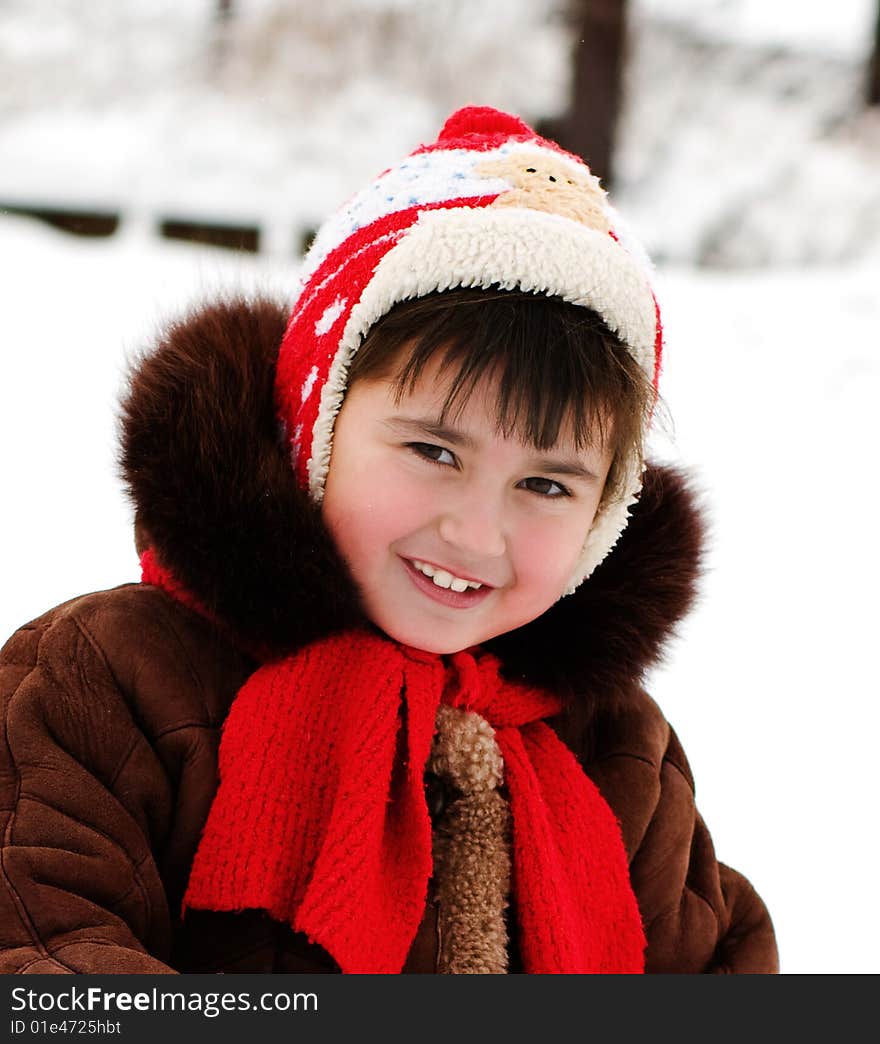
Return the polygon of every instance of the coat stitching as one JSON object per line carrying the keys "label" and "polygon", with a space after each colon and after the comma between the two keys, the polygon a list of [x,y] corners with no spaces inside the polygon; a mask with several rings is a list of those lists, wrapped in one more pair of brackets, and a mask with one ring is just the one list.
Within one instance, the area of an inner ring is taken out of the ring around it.
{"label": "coat stitching", "polygon": [[24,974],[32,967],[37,964],[47,961],[56,964],[67,972],[72,974],[76,973],[70,967],[59,960],[55,959],[51,953],[48,952],[44,955],[38,955],[17,970],[17,974]]}
{"label": "coat stitching", "polygon": [[[140,868],[149,856],[136,861],[123,844],[108,837],[91,823],[87,827],[112,842],[125,856],[130,865],[145,908],[146,923],[150,924],[153,919],[153,907],[148,892],[140,874]],[[33,669],[19,683],[10,699],[10,703],[18,695],[25,680],[39,667],[61,690],[70,695],[67,685],[58,677],[44,657],[40,656],[40,648],[53,627],[49,626],[39,641]],[[116,686],[117,691],[123,691],[110,667],[105,655],[88,630],[77,617],[72,617],[72,622],[76,631],[83,636],[98,655]],[[17,773],[17,784],[16,811],[23,793],[29,800],[33,800],[55,811],[60,811],[50,804],[21,789],[22,778],[18,761],[7,739],[7,745]],[[107,788],[109,792],[134,822],[134,818],[114,793]],[[11,839],[11,828],[15,813],[12,813],[7,828],[7,839]],[[32,932],[36,933],[36,928],[28,913],[28,918]],[[15,894],[24,909],[24,904],[16,889]],[[150,849],[149,840],[143,837],[149,854]],[[4,863],[3,867],[4,875],[8,879]],[[6,735],[6,722],[4,722],[4,735]]]}
{"label": "coat stitching", "polygon": [[[11,842],[12,831],[20,800],[22,776],[8,732],[8,714],[4,716],[3,738],[16,774],[14,807],[9,816],[4,833],[4,844],[0,854],[0,869],[3,879],[11,894],[21,923],[30,937],[32,943],[45,959],[50,956],[23,899],[9,874],[5,854]],[[24,682],[36,671],[39,658],[39,644],[35,660],[31,669],[20,681],[9,698],[8,707],[19,697]]]}

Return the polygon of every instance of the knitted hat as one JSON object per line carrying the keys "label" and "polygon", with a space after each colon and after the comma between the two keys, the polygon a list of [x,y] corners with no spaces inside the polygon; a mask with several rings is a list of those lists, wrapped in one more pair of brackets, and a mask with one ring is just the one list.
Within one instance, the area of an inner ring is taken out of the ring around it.
{"label": "knitted hat", "polygon": [[[317,502],[322,498],[330,459],[335,419],[345,396],[349,363],[370,328],[398,302],[457,287],[500,287],[550,295],[595,311],[630,350],[656,388],[662,345],[660,317],[650,284],[650,267],[643,251],[624,234],[598,180],[581,160],[540,136],[517,117],[486,107],[466,107],[450,116],[435,143],[421,146],[354,196],[320,228],[301,270],[299,292],[282,342],[277,366],[276,399],[297,480]],[[565,594],[571,593],[607,554],[623,530],[641,484],[642,460],[625,462],[621,495],[601,505]]]}

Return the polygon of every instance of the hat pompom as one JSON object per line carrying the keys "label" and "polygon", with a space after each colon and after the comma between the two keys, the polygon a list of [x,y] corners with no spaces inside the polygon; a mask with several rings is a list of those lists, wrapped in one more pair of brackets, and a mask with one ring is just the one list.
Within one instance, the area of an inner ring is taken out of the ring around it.
{"label": "hat pompom", "polygon": [[448,118],[438,136],[437,143],[447,143],[467,138],[471,136],[518,136],[535,137],[534,133],[530,127],[518,117],[487,106],[467,106],[458,110]]}

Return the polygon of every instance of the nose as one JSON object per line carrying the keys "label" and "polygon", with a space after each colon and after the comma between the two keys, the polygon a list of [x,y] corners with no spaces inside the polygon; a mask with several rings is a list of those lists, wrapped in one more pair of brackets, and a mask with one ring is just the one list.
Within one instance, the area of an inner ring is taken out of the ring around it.
{"label": "nose", "polygon": [[447,505],[439,521],[439,533],[442,540],[455,548],[459,552],[476,560],[500,557],[506,552],[507,543],[500,505],[493,504],[487,496],[473,495],[464,497],[452,506]]}

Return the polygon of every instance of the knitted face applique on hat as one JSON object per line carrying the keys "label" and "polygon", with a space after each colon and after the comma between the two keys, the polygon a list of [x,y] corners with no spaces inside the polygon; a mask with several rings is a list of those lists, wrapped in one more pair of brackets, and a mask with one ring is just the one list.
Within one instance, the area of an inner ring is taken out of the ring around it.
{"label": "knitted face applique on hat", "polygon": [[477,172],[487,177],[503,178],[511,184],[511,189],[500,194],[491,205],[527,208],[560,215],[583,224],[587,227],[607,234],[612,230],[606,209],[606,195],[597,178],[586,170],[544,151],[521,149],[478,165]]}

